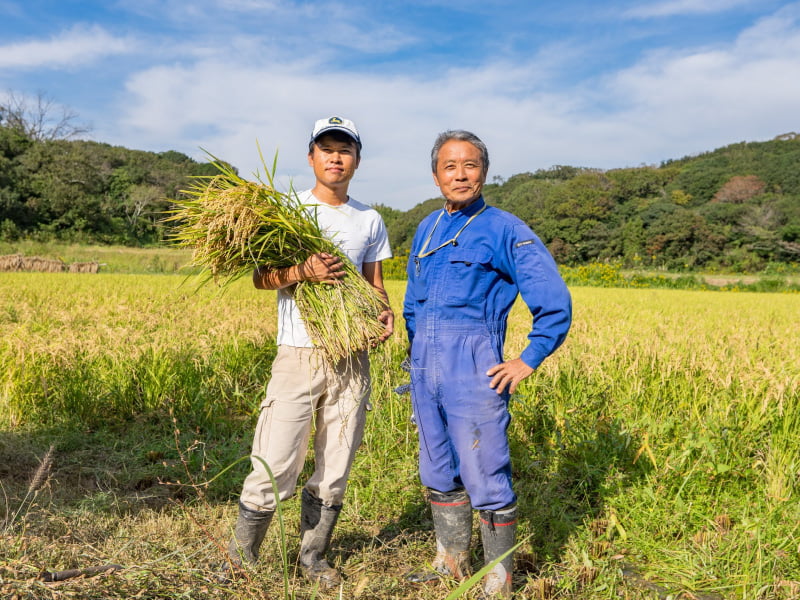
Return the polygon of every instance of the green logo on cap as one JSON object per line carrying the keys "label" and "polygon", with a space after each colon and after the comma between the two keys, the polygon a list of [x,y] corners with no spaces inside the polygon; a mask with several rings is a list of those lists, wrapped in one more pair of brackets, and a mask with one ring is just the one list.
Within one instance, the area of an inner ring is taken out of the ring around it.
{"label": "green logo on cap", "polygon": [[329,124],[334,124],[338,125],[343,123],[342,119],[338,117],[331,117],[329,120]]}

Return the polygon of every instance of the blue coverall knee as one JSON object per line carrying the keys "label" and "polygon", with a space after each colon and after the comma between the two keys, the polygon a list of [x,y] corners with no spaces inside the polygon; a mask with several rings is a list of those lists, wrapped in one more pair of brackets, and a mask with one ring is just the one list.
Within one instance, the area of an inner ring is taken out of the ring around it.
{"label": "blue coverall knee", "polygon": [[430,335],[418,336],[411,355],[412,399],[419,432],[420,474],[423,485],[441,492],[448,492],[462,487],[466,488],[474,509],[494,510],[508,506],[517,500],[512,488],[510,455],[507,434],[510,419],[507,393],[499,394],[489,387],[490,379],[485,372],[497,362],[502,335],[492,332],[486,323],[440,323]]}

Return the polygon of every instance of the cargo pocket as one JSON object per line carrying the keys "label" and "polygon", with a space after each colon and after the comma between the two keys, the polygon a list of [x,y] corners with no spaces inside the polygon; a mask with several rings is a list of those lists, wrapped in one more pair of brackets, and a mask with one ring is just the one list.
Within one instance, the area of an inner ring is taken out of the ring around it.
{"label": "cargo pocket", "polygon": [[486,297],[489,275],[491,271],[491,255],[488,251],[480,250],[453,248],[448,255],[449,264],[447,269],[445,301],[451,305],[458,306],[468,304]]}
{"label": "cargo pocket", "polygon": [[414,295],[414,299],[418,302],[423,302],[427,300],[428,295],[428,291],[427,278],[421,275],[419,275],[413,279],[412,287],[412,291]]}

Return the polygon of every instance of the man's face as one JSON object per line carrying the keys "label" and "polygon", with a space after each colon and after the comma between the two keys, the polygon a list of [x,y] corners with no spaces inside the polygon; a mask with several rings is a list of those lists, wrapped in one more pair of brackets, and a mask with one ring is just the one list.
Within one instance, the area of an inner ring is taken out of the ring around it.
{"label": "man's face", "polygon": [[450,206],[454,208],[465,207],[480,196],[485,179],[484,167],[479,149],[469,142],[460,140],[448,140],[440,149],[438,156],[436,171],[433,176],[435,183],[438,187]]}
{"label": "man's face", "polygon": [[329,135],[324,135],[316,140],[308,157],[308,163],[312,167],[317,180],[329,186],[344,185],[348,184],[358,166],[360,160],[357,156],[357,147],[355,141],[340,141]]}

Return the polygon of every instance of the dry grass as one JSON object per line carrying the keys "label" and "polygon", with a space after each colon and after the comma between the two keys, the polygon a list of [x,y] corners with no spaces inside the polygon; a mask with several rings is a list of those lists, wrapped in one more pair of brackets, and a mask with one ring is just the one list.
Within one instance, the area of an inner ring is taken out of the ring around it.
{"label": "dry grass", "polygon": [[[799,432],[798,299],[797,295],[575,288],[575,326],[565,345],[526,383],[512,404],[511,434],[522,537],[531,536],[518,554],[514,581],[517,598],[567,598],[575,600],[664,597],[789,600],[800,588]],[[213,363],[216,376],[235,380],[226,392],[182,412],[175,437],[166,411],[140,408],[122,423],[50,430],[20,414],[17,425],[5,419],[0,434],[0,516],[19,508],[51,443],[55,443],[49,475],[15,528],[0,538],[0,598],[285,598],[277,528],[270,529],[260,566],[226,587],[215,582],[212,570],[236,516],[235,497],[244,475],[237,467],[219,474],[248,449],[256,411],[269,372],[256,370],[245,347],[267,354],[275,332],[275,294],[256,291],[247,281],[233,284],[223,298],[206,288],[195,294],[179,286],[180,277],[100,275],[81,279],[62,274],[13,273],[0,277],[0,356],[5,360],[0,382],[0,407],[10,399],[26,365],[47,356],[67,375],[97,357],[109,357],[109,371],[94,371],[75,388],[84,391],[93,379],[102,380],[99,389],[134,378],[126,358],[156,349],[166,368],[139,386],[158,397],[161,383],[181,372],[181,360]],[[286,502],[287,548],[290,560],[289,597],[442,600],[457,587],[448,580],[415,587],[402,577],[432,558],[434,546],[430,519],[416,472],[416,432],[409,420],[409,401],[390,392],[407,377],[398,367],[404,345],[402,332],[373,356],[374,407],[352,472],[341,520],[334,534],[331,557],[346,572],[344,590],[318,594],[293,573],[299,544],[297,499]],[[39,578],[40,572],[119,564],[124,570],[48,584]],[[251,412],[215,425],[199,420],[199,412],[235,403],[241,395]],[[519,305],[511,317],[507,354],[514,357],[521,348],[530,322]],[[36,397],[51,412],[57,409],[60,391],[49,386],[49,395]],[[398,315],[404,284],[390,281],[388,292]],[[481,565],[478,536],[474,533],[473,566]],[[206,489],[187,486],[187,480],[205,481],[218,475]],[[234,373],[238,362],[246,362],[241,382]],[[217,353],[222,344],[233,344],[230,356]],[[177,358],[167,353],[176,347],[187,350]],[[86,404],[106,401],[83,395]],[[242,388],[245,381],[255,382],[254,391]]]}

